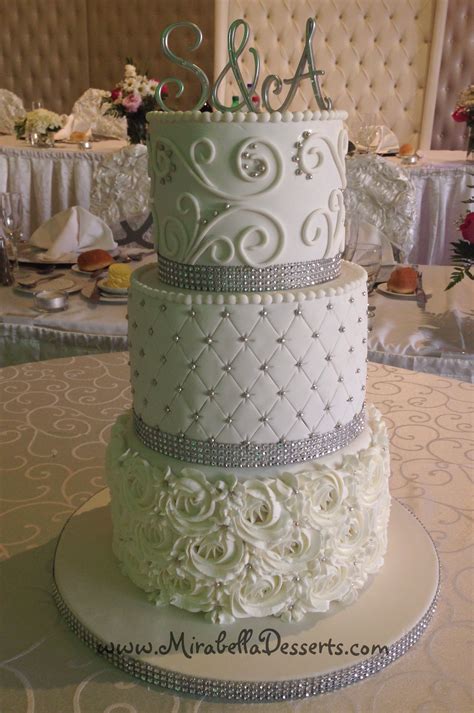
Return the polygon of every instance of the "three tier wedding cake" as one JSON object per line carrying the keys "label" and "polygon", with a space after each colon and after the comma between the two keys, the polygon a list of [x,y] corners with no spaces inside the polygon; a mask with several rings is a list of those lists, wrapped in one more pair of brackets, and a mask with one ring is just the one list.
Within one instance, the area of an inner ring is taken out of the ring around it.
{"label": "three tier wedding cake", "polygon": [[362,268],[339,258],[344,246],[345,113],[330,110],[313,112],[163,112],[150,115],[150,169],[158,265],[146,265],[133,273],[128,309],[133,409],[117,420],[107,454],[107,471],[112,500],[113,548],[125,574],[158,605],[171,604],[222,623],[239,618],[273,615],[299,621],[307,612],[325,612],[332,602],[351,602],[383,563],[390,504],[388,438],[381,416],[371,404],[365,405],[367,316],[366,274]]}

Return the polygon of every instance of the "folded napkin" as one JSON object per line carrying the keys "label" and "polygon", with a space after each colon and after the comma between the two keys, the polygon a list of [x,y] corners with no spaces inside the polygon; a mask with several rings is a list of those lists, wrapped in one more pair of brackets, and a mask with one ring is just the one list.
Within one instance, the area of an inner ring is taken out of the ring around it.
{"label": "folded napkin", "polygon": [[91,127],[85,120],[72,114],[70,114],[66,119],[64,126],[60,130],[55,133],[54,140],[60,141],[69,140],[72,134],[77,133],[83,134],[82,139],[89,139],[92,135]]}
{"label": "folded napkin", "polygon": [[373,126],[373,133],[370,142],[370,150],[380,154],[397,153],[399,149],[399,142],[395,134],[385,125]]}
{"label": "folded napkin", "polygon": [[46,260],[53,260],[71,253],[78,253],[97,248],[111,251],[117,248],[117,243],[114,241],[112,231],[105,222],[82,207],[75,206],[53,216],[36,230],[31,237],[30,244],[48,250],[41,257]]}

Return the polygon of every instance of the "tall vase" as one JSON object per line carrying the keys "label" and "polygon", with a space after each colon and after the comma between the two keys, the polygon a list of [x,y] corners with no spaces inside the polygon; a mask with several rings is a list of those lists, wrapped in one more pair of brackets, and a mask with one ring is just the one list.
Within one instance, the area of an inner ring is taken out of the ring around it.
{"label": "tall vase", "polygon": [[131,144],[146,144],[147,134],[147,122],[144,114],[137,112],[136,113],[127,115],[127,134]]}

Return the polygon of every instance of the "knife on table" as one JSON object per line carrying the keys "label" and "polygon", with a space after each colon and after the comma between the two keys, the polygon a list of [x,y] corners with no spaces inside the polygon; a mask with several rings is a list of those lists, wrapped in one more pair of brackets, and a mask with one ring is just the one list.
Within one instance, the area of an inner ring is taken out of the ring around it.
{"label": "knife on table", "polygon": [[425,309],[427,301],[427,296],[423,289],[422,280],[422,272],[417,272],[416,288],[415,290],[416,300],[417,304],[420,308]]}

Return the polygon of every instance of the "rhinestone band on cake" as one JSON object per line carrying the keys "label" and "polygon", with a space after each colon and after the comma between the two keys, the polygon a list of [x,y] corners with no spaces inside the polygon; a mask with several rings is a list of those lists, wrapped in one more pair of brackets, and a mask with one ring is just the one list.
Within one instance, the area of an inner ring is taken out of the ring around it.
{"label": "rhinestone band on cake", "polygon": [[134,413],[134,421],[136,434],[145,445],[153,450],[181,461],[205,465],[225,467],[265,467],[310,461],[338,451],[356,438],[362,431],[365,425],[365,410],[363,409],[346,424],[337,426],[331,431],[324,433],[316,433],[308,438],[292,441],[281,441],[277,443],[260,443],[250,442],[238,444],[219,443],[212,439],[201,441],[187,437],[183,434],[179,435],[170,434],[148,425]]}
{"label": "rhinestone band on cake", "polygon": [[158,254],[158,270],[160,279],[165,283],[174,287],[209,292],[252,292],[275,291],[309,287],[336,279],[341,274],[341,253],[333,257],[312,261],[278,264],[274,264],[267,267],[199,265],[185,264],[173,261]]}

